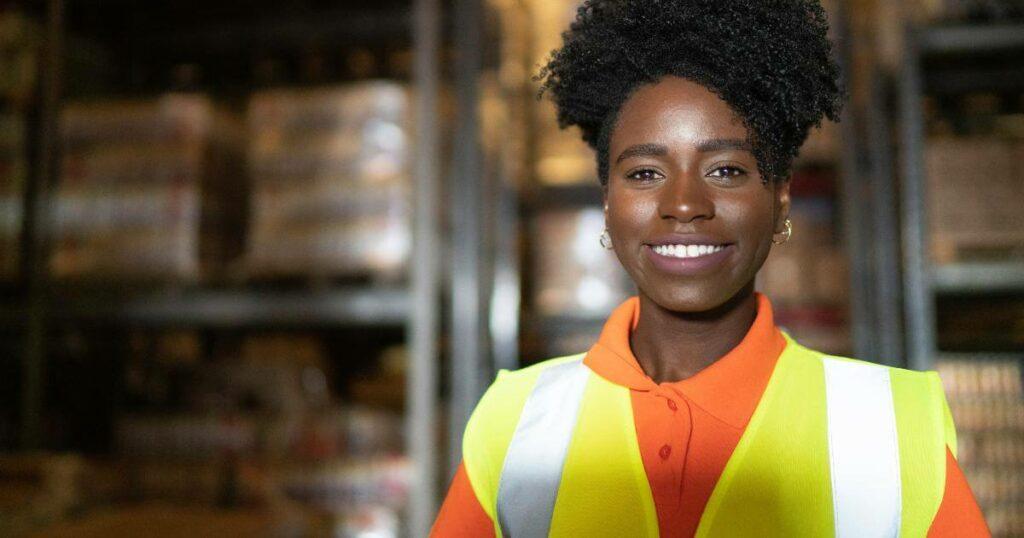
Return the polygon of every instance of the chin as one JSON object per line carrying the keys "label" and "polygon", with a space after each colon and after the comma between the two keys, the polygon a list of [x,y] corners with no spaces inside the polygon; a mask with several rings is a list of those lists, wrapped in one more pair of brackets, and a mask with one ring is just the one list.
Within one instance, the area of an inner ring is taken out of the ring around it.
{"label": "chin", "polygon": [[681,313],[697,313],[714,311],[739,296],[743,290],[742,285],[736,289],[727,288],[709,289],[708,287],[677,285],[678,286],[666,287],[654,286],[649,289],[640,288],[641,292],[657,305],[669,311]]}

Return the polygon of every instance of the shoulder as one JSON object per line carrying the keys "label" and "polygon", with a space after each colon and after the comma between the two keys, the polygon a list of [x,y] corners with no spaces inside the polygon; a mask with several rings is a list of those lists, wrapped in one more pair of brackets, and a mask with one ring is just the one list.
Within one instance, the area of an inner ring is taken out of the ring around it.
{"label": "shoulder", "polygon": [[509,445],[515,432],[519,417],[528,398],[541,374],[559,366],[581,361],[585,353],[542,361],[529,367],[513,371],[501,370],[483,396],[469,419],[463,438],[462,446],[464,463],[469,480],[483,507],[493,517],[494,503],[502,465]]}
{"label": "shoulder", "polygon": [[910,384],[917,386],[933,388],[937,386],[941,390],[941,382],[936,371],[916,371],[887,365],[871,361],[837,355],[833,355],[805,347],[786,335],[787,343],[786,351],[804,360],[811,360],[822,361],[829,364],[848,367],[848,369],[888,373],[893,383]]}
{"label": "shoulder", "polygon": [[841,377],[837,381],[842,382],[841,376],[862,374],[878,376],[889,384],[894,409],[900,422],[907,423],[922,422],[935,424],[942,432],[942,436],[952,452],[956,454],[956,434],[952,416],[939,375],[936,371],[917,371],[880,364],[864,360],[826,354],[802,346],[788,337],[788,346],[794,346],[791,351],[804,360],[821,360],[827,372],[830,367]]}
{"label": "shoulder", "polygon": [[528,367],[513,371],[507,370],[499,371],[495,380],[484,394],[473,413],[467,431],[479,426],[479,422],[493,423],[496,421],[515,422],[525,402],[541,374],[559,366],[581,361],[586,354],[578,354],[543,361]]}
{"label": "shoulder", "polygon": [[518,370],[500,370],[497,375],[490,389],[501,388],[510,388],[521,385],[532,385],[542,373],[555,367],[569,363],[579,362],[585,357],[585,353],[578,354],[548,359]]}

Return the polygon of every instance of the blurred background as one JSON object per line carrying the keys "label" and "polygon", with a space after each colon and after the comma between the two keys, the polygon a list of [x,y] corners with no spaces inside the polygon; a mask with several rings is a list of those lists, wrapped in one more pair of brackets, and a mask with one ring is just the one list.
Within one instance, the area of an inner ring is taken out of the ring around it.
{"label": "blurred background", "polygon": [[[592,154],[572,131],[560,132],[532,77],[574,14],[576,0],[196,1],[40,0],[0,3],[0,529],[0,536],[425,536],[459,457],[459,440],[470,410],[497,371],[589,348],[609,310],[633,291],[617,263],[597,242],[604,223]],[[813,132],[794,170],[793,241],[775,250],[759,278],[784,328],[807,346],[897,366],[940,371],[959,431],[960,461],[996,536],[1024,536],[1024,210],[1024,2],[1017,0],[833,0],[826,2],[851,98],[842,121]]]}

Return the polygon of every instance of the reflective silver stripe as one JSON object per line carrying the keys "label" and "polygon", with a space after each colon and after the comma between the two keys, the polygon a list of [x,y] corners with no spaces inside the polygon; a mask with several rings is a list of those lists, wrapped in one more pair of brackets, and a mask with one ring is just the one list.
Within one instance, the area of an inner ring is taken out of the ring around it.
{"label": "reflective silver stripe", "polygon": [[497,504],[498,519],[504,537],[520,538],[547,537],[561,480],[563,466],[574,431],[583,394],[589,375],[589,369],[583,364],[581,359],[550,367],[541,372],[525,404],[505,458],[499,484]]}
{"label": "reflective silver stripe", "polygon": [[852,537],[867,538],[898,536],[901,522],[901,487],[899,453],[894,406],[888,368],[881,366],[824,358],[829,450],[836,536],[842,538]]}

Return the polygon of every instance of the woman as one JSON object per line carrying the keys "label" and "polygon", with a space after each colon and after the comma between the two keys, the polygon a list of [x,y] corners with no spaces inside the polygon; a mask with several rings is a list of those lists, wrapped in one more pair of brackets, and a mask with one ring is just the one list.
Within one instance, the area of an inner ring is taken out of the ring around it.
{"label": "woman", "polygon": [[810,128],[839,115],[841,96],[823,9],[813,0],[587,0],[543,71],[544,89],[554,97],[562,126],[578,126],[595,152],[604,195],[607,230],[599,240],[614,252],[637,286],[638,295],[614,310],[596,344],[585,354],[548,361],[516,372],[502,372],[478,405],[464,435],[464,458],[434,528],[435,536],[985,536],[988,531],[955,458],[955,434],[938,377],[824,355],[801,346],[774,326],[770,300],[754,290],[755,276],[773,247],[790,237],[790,167]]}

